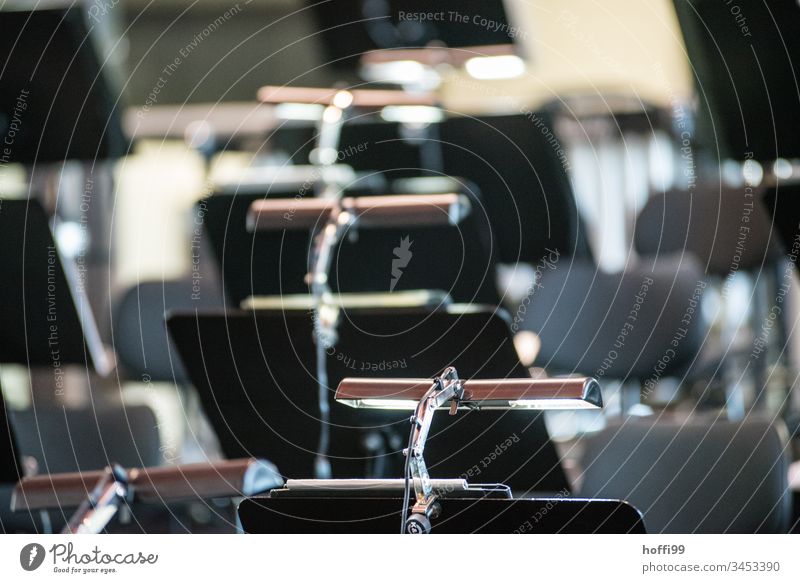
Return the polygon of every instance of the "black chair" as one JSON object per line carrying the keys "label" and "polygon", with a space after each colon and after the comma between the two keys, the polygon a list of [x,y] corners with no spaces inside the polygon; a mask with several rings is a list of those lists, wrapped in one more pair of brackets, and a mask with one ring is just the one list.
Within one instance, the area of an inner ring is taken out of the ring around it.
{"label": "black chair", "polygon": [[116,307],[113,328],[114,348],[127,378],[138,381],[164,381],[182,385],[188,384],[189,380],[181,361],[170,339],[166,325],[166,314],[173,309],[205,309],[223,306],[221,291],[214,281],[203,278],[199,287],[190,279],[183,280],[145,281],[130,288],[124,293]]}
{"label": "black chair", "polygon": [[[745,187],[736,188],[712,183],[701,183],[692,191],[678,190],[654,194],[642,210],[636,222],[635,247],[648,262],[662,254],[688,253],[697,258],[711,284],[722,288],[721,299],[725,301],[726,278],[737,273],[748,273],[753,279],[754,297],[761,298],[776,292],[786,274],[781,244],[766,207],[760,202],[764,189]],[[733,348],[739,324],[723,320],[715,329],[718,333],[711,336],[693,370],[693,376],[714,383],[718,381],[726,395],[728,414],[733,418],[742,418],[747,404],[741,387],[742,367],[746,366],[755,381],[754,402],[760,402],[769,375],[767,358],[753,359],[751,353],[757,345],[752,344],[744,349]],[[782,352],[788,340],[787,331],[789,324],[782,315],[776,320],[775,331],[768,340]],[[769,317],[767,303],[755,301],[753,305],[750,320],[753,330],[760,334],[762,323]],[[712,385],[706,381],[703,393]],[[737,360],[748,363],[737,365]]]}
{"label": "black chair", "polygon": [[787,446],[780,430],[769,422],[750,418],[741,423],[696,419],[683,422],[650,418],[630,418],[586,439],[580,495],[591,498],[620,498],[628,501],[642,512],[647,532],[655,533],[784,533],[789,525],[791,498],[787,483]]}
{"label": "black chair", "polygon": [[714,184],[703,184],[691,191],[677,190],[653,194],[641,211],[636,221],[634,239],[637,252],[642,255],[651,256],[688,252],[697,257],[707,275],[723,278],[735,271],[760,271],[773,266],[782,256],[781,246],[772,227],[771,217],[761,202],[763,188],[737,188]]}
{"label": "black chair", "polygon": [[11,421],[21,455],[35,458],[39,473],[54,473],[97,470],[115,462],[125,467],[149,467],[160,465],[162,460],[157,419],[150,407],[138,405],[106,407],[95,409],[70,409],[54,406],[35,406],[30,409],[11,412]]}
{"label": "black chair", "polygon": [[[528,262],[535,263],[555,250],[564,255],[591,256],[586,235],[576,207],[567,172],[567,165],[561,145],[555,135],[554,119],[551,113],[542,111],[525,114],[474,117],[453,116],[436,125],[427,137],[408,139],[397,124],[359,120],[344,127],[342,133],[342,149],[362,144],[361,150],[348,157],[347,162],[357,170],[381,171],[391,180],[420,174],[457,176],[474,183],[481,192],[492,235],[497,243],[497,261],[504,263]],[[421,149],[432,144],[439,147],[436,155],[426,155]]]}
{"label": "black chair", "polygon": [[12,492],[15,484],[24,475],[22,458],[17,445],[15,437],[10,425],[9,416],[5,406],[5,400],[0,386],[0,533],[7,533],[19,531],[26,532],[32,532],[36,530],[35,524],[15,516],[11,513],[10,508]]}
{"label": "black chair", "polygon": [[607,273],[600,270],[591,262],[561,258],[554,269],[544,269],[536,285],[521,328],[539,334],[542,347],[536,359],[536,365],[560,372],[576,372],[600,378],[647,381],[681,373],[691,362],[702,344],[703,328],[700,316],[699,299],[705,286],[704,276],[695,259],[690,256],[663,257],[656,262],[640,262],[621,272]]}

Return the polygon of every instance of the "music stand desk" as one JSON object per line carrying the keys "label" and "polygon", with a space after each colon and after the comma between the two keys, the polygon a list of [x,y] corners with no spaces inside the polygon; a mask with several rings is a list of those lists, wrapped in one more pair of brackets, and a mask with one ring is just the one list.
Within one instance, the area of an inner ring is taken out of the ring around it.
{"label": "music stand desk", "polygon": [[[318,390],[314,369],[316,349],[313,339],[313,317],[310,312],[222,310],[206,312],[173,312],[168,318],[167,326],[227,458],[255,456],[270,459],[287,478],[310,478],[319,435]],[[360,411],[333,401],[333,390],[344,377],[407,377],[430,378],[454,364],[463,378],[526,378],[530,373],[520,364],[511,337],[508,318],[502,310],[480,306],[455,304],[437,309],[349,309],[341,312],[337,344],[328,350],[328,384],[331,389],[331,462],[334,478],[393,477],[402,476],[402,451],[408,436],[408,413],[403,411]],[[518,411],[464,412],[454,417],[443,415],[436,418],[426,450],[432,477],[458,477],[479,466],[480,476],[472,470],[471,481],[506,483],[517,491],[558,492],[569,486],[541,415]],[[502,443],[507,447],[487,468],[480,468],[482,458],[490,456]],[[365,444],[377,442],[384,450],[367,449]]]}
{"label": "music stand desk", "polygon": [[[625,501],[613,500],[566,498],[526,498],[508,499],[485,497],[475,499],[457,498],[441,500],[442,512],[440,519],[433,523],[432,533],[451,534],[471,533],[482,534],[613,534],[645,534],[645,529],[641,514]],[[299,533],[354,534],[399,533],[403,496],[392,498],[354,497],[348,498],[258,496],[244,499],[239,505],[238,514],[245,532],[261,534]]]}

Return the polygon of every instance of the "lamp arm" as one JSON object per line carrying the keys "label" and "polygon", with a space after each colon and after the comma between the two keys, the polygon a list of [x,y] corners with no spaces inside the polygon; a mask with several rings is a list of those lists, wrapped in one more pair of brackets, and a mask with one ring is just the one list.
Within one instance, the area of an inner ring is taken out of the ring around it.
{"label": "lamp arm", "polygon": [[132,499],[133,491],[128,480],[128,473],[116,463],[106,468],[102,476],[90,494],[81,504],[62,530],[62,534],[98,534],[102,532],[117,513],[124,502]]}
{"label": "lamp arm", "polygon": [[318,132],[314,151],[312,153],[312,162],[316,165],[324,167],[335,164],[338,160],[342,128],[347,118],[354,101],[351,92],[343,90],[336,93],[330,103],[326,106],[317,126]]}
{"label": "lamp arm", "polygon": [[313,334],[316,345],[316,366],[320,423],[320,434],[315,463],[315,476],[320,479],[329,479],[332,474],[330,463],[327,458],[330,438],[329,433],[330,408],[326,356],[328,349],[335,345],[337,341],[336,327],[338,322],[339,309],[331,302],[331,292],[328,282],[329,273],[334,249],[345,231],[353,221],[353,215],[342,208],[338,200],[326,224],[315,238],[311,270],[307,276],[314,308]]}
{"label": "lamp arm", "polygon": [[318,125],[318,133],[312,161],[319,166],[329,166],[336,162],[338,155],[342,127],[344,122],[344,110],[332,104],[326,107]]}
{"label": "lamp arm", "polygon": [[326,306],[332,309],[331,292],[329,285],[329,276],[334,250],[347,228],[354,223],[354,215],[338,206],[332,210],[328,221],[321,231],[315,237],[311,268],[307,278],[313,300],[316,320],[314,327],[315,336],[325,344],[326,348],[336,343],[335,331],[337,310],[325,310]]}
{"label": "lamp arm", "polygon": [[[425,445],[436,409],[449,402],[457,405],[458,401],[463,398],[464,393],[463,384],[458,378],[455,368],[449,367],[433,384],[420,401],[412,418],[412,422],[414,426],[412,430],[411,449],[404,452],[409,458],[409,466],[415,490],[416,502],[412,509],[412,513],[428,514],[437,496],[432,487],[431,482],[424,459],[424,451]],[[451,407],[451,414],[455,414],[456,407]]]}

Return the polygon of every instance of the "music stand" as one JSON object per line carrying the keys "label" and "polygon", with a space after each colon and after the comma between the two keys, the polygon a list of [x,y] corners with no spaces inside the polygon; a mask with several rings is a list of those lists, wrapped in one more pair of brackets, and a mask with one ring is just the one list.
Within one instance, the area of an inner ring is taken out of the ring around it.
{"label": "music stand", "polygon": [[[477,498],[449,498],[442,501],[443,518],[432,529],[433,534],[557,534],[645,534],[645,528],[639,511],[626,502],[617,500],[577,499],[563,497],[510,499],[481,497]],[[289,497],[277,495],[275,491],[270,495],[247,498],[239,504],[238,514],[245,533],[264,534],[304,533],[313,534],[356,534],[397,533],[403,505],[402,496],[388,497],[347,497],[333,498],[310,495]]]}
{"label": "music stand", "polygon": [[698,140],[715,158],[727,158],[742,161],[749,159],[771,162],[778,158],[800,158],[800,136],[796,130],[800,123],[800,101],[797,90],[798,62],[800,58],[800,7],[795,0],[775,0],[767,3],[760,0],[743,0],[734,6],[729,3],[712,0],[675,0],[674,5],[692,67],[699,99]]}
{"label": "music stand", "polygon": [[1,149],[3,163],[19,162],[28,164],[76,159],[92,161],[123,156],[128,152],[128,143],[123,133],[119,105],[119,92],[114,90],[106,65],[102,64],[94,49],[93,36],[82,5],[68,7],[28,10],[0,10],[0,54],[5,55],[0,86],[0,140],[6,150]]}
{"label": "music stand", "polygon": [[59,253],[43,207],[37,200],[0,199],[0,272],[4,280],[0,288],[0,303],[3,307],[4,320],[0,332],[0,362],[35,366],[52,367],[57,387],[63,374],[61,366],[69,363],[93,367],[101,375],[107,374],[114,366],[103,345],[76,266],[63,258]]}
{"label": "music stand", "polygon": [[0,386],[0,487],[11,485],[16,483],[23,476],[23,470],[20,455],[16,443],[9,416],[5,406],[5,400],[2,391],[2,386]]}
{"label": "music stand", "polygon": [[[310,522],[322,522],[320,530],[330,532],[329,520],[337,531],[345,531],[356,521],[355,531],[390,532],[391,524],[381,520],[396,514],[389,505],[392,500],[402,505],[401,532],[416,534],[439,532],[555,532],[573,529],[579,532],[592,532],[604,529],[619,532],[643,530],[639,513],[618,501],[603,501],[593,505],[591,500],[565,501],[563,492],[560,498],[514,500],[509,489],[501,484],[474,484],[465,479],[432,480],[423,458],[429,429],[436,409],[449,409],[451,417],[461,410],[525,409],[529,410],[602,408],[602,396],[598,381],[588,378],[534,379],[462,379],[453,366],[433,379],[403,379],[349,378],[342,381],[336,391],[336,400],[357,408],[413,408],[404,480],[291,480],[270,495],[240,509],[240,515],[248,514],[247,527],[293,530],[308,528]],[[299,500],[318,514],[289,515],[290,519],[272,520],[275,502],[285,510],[292,500]],[[557,517],[546,515],[565,502],[566,512]],[[409,499],[412,483],[415,494],[413,505]],[[595,520],[586,524],[587,513]],[[621,516],[612,517],[622,509]]]}
{"label": "music stand", "polygon": [[[290,229],[313,230],[314,242],[309,269],[306,278],[313,300],[314,338],[316,346],[316,371],[321,429],[315,473],[316,478],[331,478],[330,462],[326,459],[329,443],[329,394],[326,352],[336,348],[338,323],[340,318],[341,302],[335,300],[330,285],[330,274],[336,249],[344,239],[357,237],[361,230],[404,228],[415,226],[435,227],[443,231],[460,223],[472,210],[467,197],[453,193],[358,197],[342,197],[342,189],[330,184],[320,198],[299,200],[293,199],[274,199],[254,202],[248,215],[248,228],[255,231],[273,231]],[[392,260],[390,292],[394,291],[395,285],[413,255],[410,249],[412,243],[407,236],[394,251],[396,258]],[[358,96],[347,93],[347,99],[357,103]],[[335,94],[334,103],[343,94]]]}
{"label": "music stand", "polygon": [[114,463],[100,471],[60,473],[22,478],[14,488],[10,506],[12,511],[19,512],[77,509],[62,530],[62,534],[97,534],[105,531],[115,516],[124,508],[131,512],[137,504],[169,504],[200,499],[222,499],[259,494],[282,485],[283,481],[272,464],[264,460],[242,459],[218,462],[126,469]]}
{"label": "music stand", "polygon": [[[228,312],[174,313],[168,318],[168,328],[227,458],[251,455],[268,457],[288,478],[307,478],[313,475],[313,463],[319,430],[317,392],[313,368],[315,353],[312,316],[307,312],[253,312],[233,310]],[[434,311],[423,309],[365,309],[344,311],[338,330],[339,340],[328,356],[329,387],[335,387],[342,378],[356,376],[390,377],[403,376],[431,377],[453,363],[466,378],[524,378],[530,375],[518,362],[505,313],[487,307],[454,305]],[[502,482],[519,491],[557,492],[569,487],[555,449],[549,439],[542,415],[513,412],[482,412],[480,419],[469,413],[451,419],[436,417],[428,448],[435,463],[430,469],[433,476],[460,476],[478,465],[481,481]],[[402,475],[402,450],[407,434],[407,413],[380,411],[358,412],[342,404],[331,403],[331,460],[334,478],[391,477]],[[453,431],[470,436],[457,446],[442,437]],[[485,456],[496,457],[486,468],[479,467]],[[491,454],[500,447],[502,455]]]}

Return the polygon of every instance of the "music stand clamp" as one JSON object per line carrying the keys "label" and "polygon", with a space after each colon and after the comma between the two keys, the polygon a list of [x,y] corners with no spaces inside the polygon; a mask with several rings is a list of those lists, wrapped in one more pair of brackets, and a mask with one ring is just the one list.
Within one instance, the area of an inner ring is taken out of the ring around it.
{"label": "music stand clamp", "polygon": [[438,516],[440,508],[436,501],[437,493],[433,490],[429,474],[423,457],[425,444],[431,426],[434,413],[436,409],[450,402],[450,415],[456,415],[459,401],[464,395],[463,385],[454,367],[448,367],[441,376],[435,379],[432,385],[420,401],[411,420],[413,426],[409,449],[404,449],[414,486],[416,501],[411,510],[412,514],[406,519],[405,530],[409,533],[428,533],[431,528],[430,519]]}

